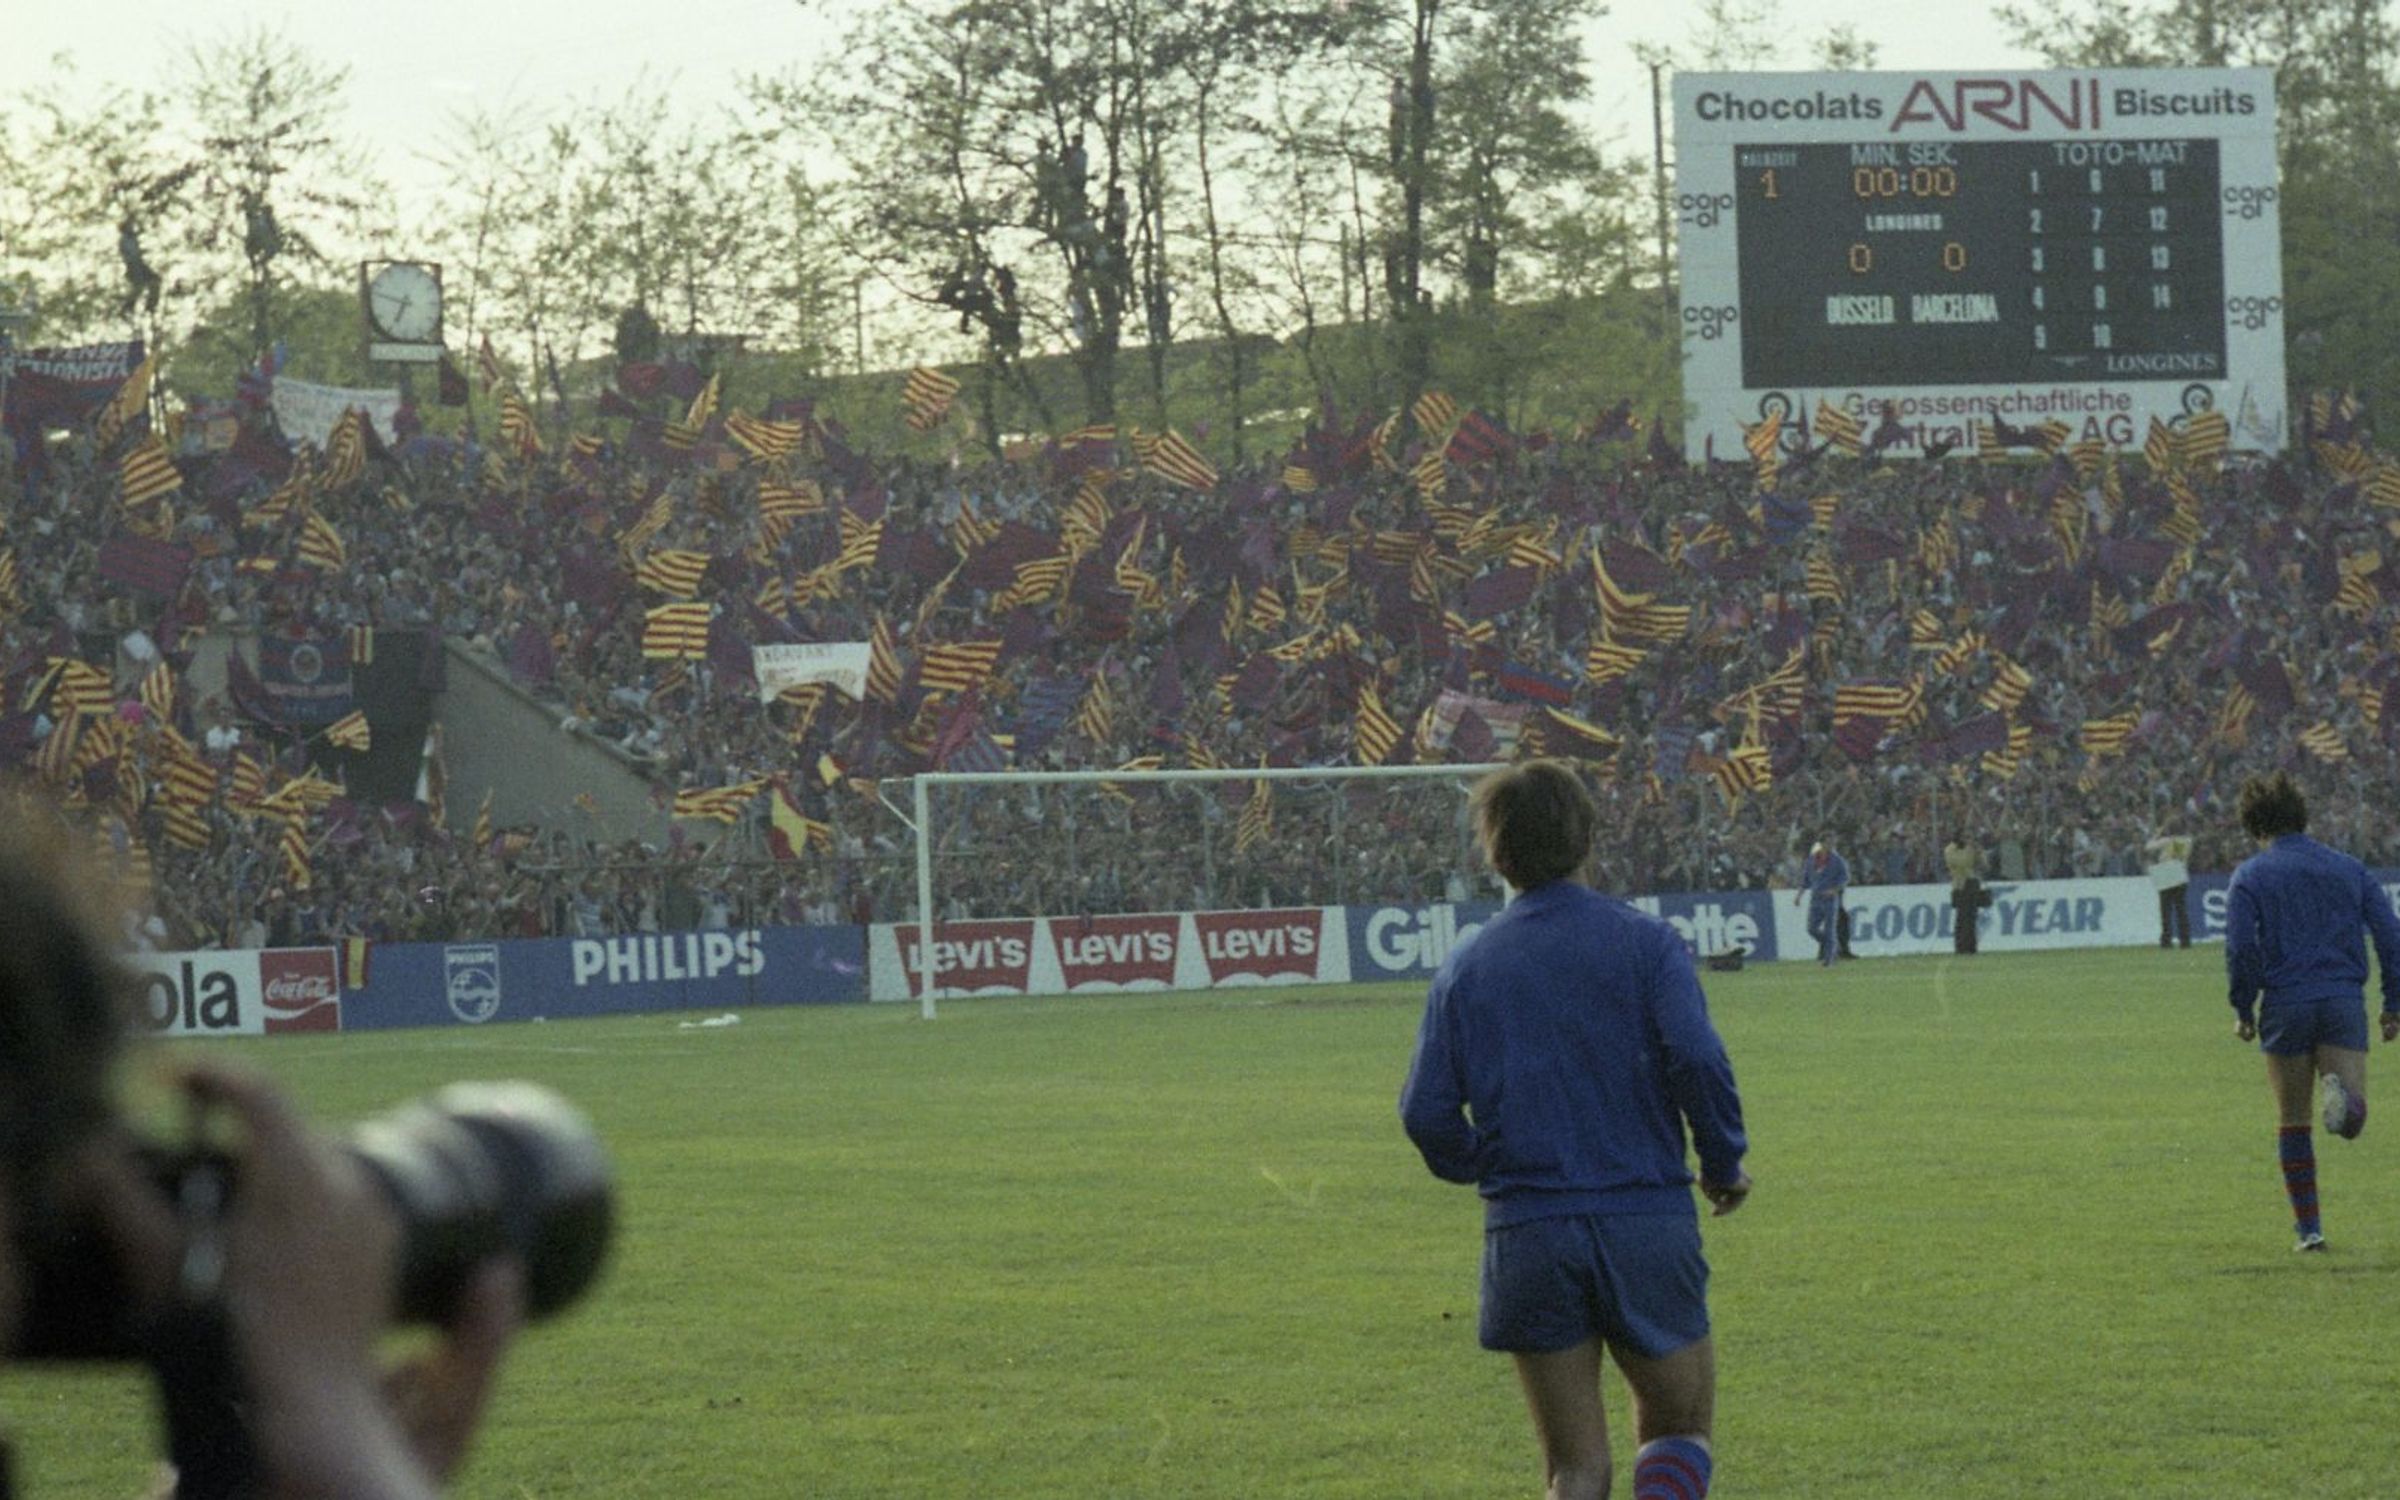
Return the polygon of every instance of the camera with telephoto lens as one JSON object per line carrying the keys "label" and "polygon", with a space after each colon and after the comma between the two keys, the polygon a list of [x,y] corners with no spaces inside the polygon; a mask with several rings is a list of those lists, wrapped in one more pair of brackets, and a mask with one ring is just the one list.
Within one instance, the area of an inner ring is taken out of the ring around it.
{"label": "camera with telephoto lens", "polygon": [[[613,1220],[612,1176],[605,1152],[589,1121],[560,1095],[537,1084],[513,1082],[461,1082],[351,1128],[340,1144],[384,1191],[401,1226],[391,1317],[394,1322],[438,1324],[449,1321],[475,1270],[494,1256],[512,1257],[522,1265],[525,1314],[536,1321],[564,1309],[590,1287],[605,1258]],[[13,1357],[52,1360],[138,1359],[146,1351],[143,1318],[98,1227],[69,1223],[27,1245],[22,1317]],[[145,1150],[145,1166],[171,1202],[188,1212],[196,1202],[221,1211],[241,1189],[232,1161],[220,1152]]]}

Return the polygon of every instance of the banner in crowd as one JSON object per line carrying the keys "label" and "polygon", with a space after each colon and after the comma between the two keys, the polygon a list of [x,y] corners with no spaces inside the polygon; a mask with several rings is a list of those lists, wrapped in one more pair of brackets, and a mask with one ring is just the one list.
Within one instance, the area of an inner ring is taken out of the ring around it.
{"label": "banner in crowd", "polygon": [[646,933],[596,939],[548,939],[483,942],[378,944],[371,950],[368,983],[343,997],[344,1029],[359,1030],[553,1019],[691,1009],[728,1010],[760,1006],[851,1002],[865,998],[865,947],[861,928],[840,926]]}
{"label": "banner in crowd", "polygon": [[31,436],[49,430],[80,427],[91,421],[123,385],[143,358],[144,345],[137,340],[61,348],[37,348],[0,355],[0,388],[5,388],[5,409],[0,411],[0,426]]}
{"label": "banner in crowd", "polygon": [[346,410],[355,407],[364,411],[379,438],[387,444],[395,441],[393,421],[402,400],[397,389],[336,387],[278,377],[274,380],[270,404],[280,430],[288,440],[306,440],[324,449],[334,426]]}
{"label": "banner in crowd", "polygon": [[135,1015],[154,1034],[183,1037],[337,1031],[343,1024],[335,949],[328,948],[135,953],[124,959],[137,978]]}
{"label": "banner in crowd", "polygon": [[[1196,989],[1258,984],[1342,982],[1350,977],[1349,930],[1341,907],[1306,907],[1259,911],[1141,914],[935,923],[933,944],[939,994],[1041,995]],[[869,930],[869,997],[876,1000],[912,1000],[922,993],[919,925],[878,924]]]}
{"label": "banner in crowd", "polygon": [[829,683],[854,700],[864,701],[872,645],[866,642],[824,642],[820,643],[766,644],[752,646],[753,669],[762,702],[772,703],[785,689],[817,683]]}
{"label": "banner in crowd", "polygon": [[353,676],[347,637],[339,633],[293,636],[271,632],[258,639],[258,679],[277,722],[289,725],[318,725],[330,723],[351,711],[354,706]]}

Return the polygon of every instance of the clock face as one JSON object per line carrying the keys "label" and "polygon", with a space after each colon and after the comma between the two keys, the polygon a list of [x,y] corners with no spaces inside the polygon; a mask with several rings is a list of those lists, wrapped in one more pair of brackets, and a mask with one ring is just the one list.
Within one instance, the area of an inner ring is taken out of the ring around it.
{"label": "clock face", "polygon": [[440,329],[441,287],[431,268],[420,264],[403,262],[387,264],[373,275],[367,286],[367,311],[376,330],[391,340],[426,343],[436,337]]}

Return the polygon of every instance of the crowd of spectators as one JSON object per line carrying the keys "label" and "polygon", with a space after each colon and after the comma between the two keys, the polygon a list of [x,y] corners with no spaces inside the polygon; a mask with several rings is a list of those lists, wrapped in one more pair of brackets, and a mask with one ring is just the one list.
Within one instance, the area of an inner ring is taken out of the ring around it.
{"label": "crowd of spectators", "polygon": [[[493,657],[572,734],[601,739],[661,789],[656,838],[601,841],[566,818],[480,843],[465,835],[474,768],[454,767],[448,825],[345,805],[315,824],[305,886],[278,850],[279,826],[219,800],[203,848],[166,839],[156,809],[119,794],[118,845],[147,847],[160,945],[561,934],[914,917],[914,853],[877,784],[935,765],[1076,769],[1357,763],[1362,683],[1400,729],[1393,761],[1502,757],[1554,707],[1623,740],[1614,754],[1552,731],[1545,747],[1587,757],[1604,812],[1600,883],[1626,893],[1789,884],[1810,841],[1831,839],[1865,882],[1941,881],[1940,846],[1964,832],[1997,880],[2138,873],[2162,829],[2196,836],[2195,869],[2226,868],[2243,854],[2228,807],[2242,774],[2280,764],[2300,774],[2322,835],[2379,865],[2400,863],[2384,691],[2400,658],[2373,561],[2396,532],[2356,434],[2320,434],[2274,462],[2205,457],[2170,478],[2133,453],[1882,461],[1798,448],[1769,488],[1750,463],[1685,465],[1623,420],[1574,437],[1505,439],[1420,473],[1426,451],[1330,424],[1199,489],[1138,466],[1130,443],[1042,448],[978,463],[875,457],[848,449],[835,426],[786,410],[805,438],[790,456],[761,462],[712,421],[689,447],[659,445],[655,419],[608,422],[608,441],[504,455],[468,436],[414,436],[266,528],[243,521],[288,475],[216,484],[214,457],[187,441],[166,530],[199,557],[172,599],[123,588],[93,566],[103,539],[128,524],[112,459],[81,435],[52,442],[39,475],[0,468],[19,607],[2,626],[13,708],[67,639],[153,642],[171,663],[205,629],[432,629]],[[951,794],[936,819],[937,906],[947,916],[1458,897],[1483,891],[1452,782],[1145,787],[1007,787]],[[862,642],[888,628],[896,691],[761,704],[746,647],[774,641]],[[704,657],[646,658],[640,558],[671,548],[711,559],[691,593],[717,610]],[[730,830],[668,823],[669,793],[780,777],[828,837],[790,859],[769,856],[765,797]],[[1607,627],[1590,559],[1599,551],[1617,584],[1692,613],[1619,677],[1590,681],[1586,653]],[[223,700],[187,694],[176,713],[212,764],[280,740]],[[2004,720],[2031,731],[2012,768],[1961,739],[2012,662],[2031,680]],[[929,643],[1002,642],[988,679],[930,701],[917,668]],[[1864,732],[1834,722],[1840,684],[1916,684],[1919,711]],[[1014,563],[1067,549],[1075,563],[1052,597],[1003,609]],[[312,509],[339,530],[347,557],[337,570],[295,562],[300,517]],[[1748,713],[1737,695],[1797,662],[1799,709]],[[1767,752],[1772,786],[1746,789],[1715,774],[1739,744]],[[0,751],[37,766],[52,715],[31,707]],[[104,662],[129,700],[148,664],[137,649]],[[762,519],[761,485],[803,497],[795,520]],[[2086,749],[2085,724],[2129,715],[2114,749]],[[1426,715],[1447,689],[1464,718]],[[1513,568],[1528,587],[1478,589]]]}

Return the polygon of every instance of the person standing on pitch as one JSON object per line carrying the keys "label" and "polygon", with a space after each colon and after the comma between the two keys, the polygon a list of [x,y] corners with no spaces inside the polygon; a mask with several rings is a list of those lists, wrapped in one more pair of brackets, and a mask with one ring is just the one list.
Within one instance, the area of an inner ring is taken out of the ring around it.
{"label": "person standing on pitch", "polygon": [[1473,816],[1484,857],[1518,894],[1471,942],[1453,951],[1433,981],[1399,1109],[1406,1132],[1438,1179],[1477,1185],[1486,1205],[1479,1332],[1483,1348],[1512,1353],[1544,1458],[1548,1500],[1599,1500],[1611,1487],[1607,1424],[1598,1388],[1604,1347],[1633,1392],[1637,1500],[1701,1500],[1709,1488],[1715,1373],[1705,1293],[1707,1280],[1686,1158],[1686,1122],[1700,1162],[1699,1187],[1720,1216],[1738,1209],[1753,1187],[1741,1164],[1747,1148],[1733,1075],[1685,947],[1674,928],[1580,882],[1599,816],[1590,795],[1566,766],[1538,760],[1493,773],[1474,789]]}
{"label": "person standing on pitch", "polygon": [[1847,862],[1824,841],[1813,843],[1799,889],[1795,894],[1794,906],[1807,902],[1807,933],[1818,942],[1818,962],[1830,968],[1836,960],[1842,899],[1849,877]]}
{"label": "person standing on pitch", "polygon": [[2354,1140],[2366,1121],[2365,1065],[2368,1040],[2363,997],[2367,969],[2360,928],[2372,935],[2382,975],[2381,1033],[2386,1044],[2400,1038],[2400,922],[2386,893],[2359,861],[2305,836],[2308,809],[2286,772],[2246,780],[2237,806],[2243,829],[2262,849],[2236,869],[2228,887],[2225,955],[2239,1040],[2260,1042],[2279,1115],[2278,1153],[2302,1251],[2324,1250],[2309,1116],[2317,1077],[2324,1077],[2323,1120],[2328,1133]]}
{"label": "person standing on pitch", "polygon": [[2193,840],[2168,832],[2163,832],[2147,841],[2145,848],[2152,861],[2148,871],[2158,895],[2160,923],[2160,944],[2162,948],[2176,945],[2175,940],[2179,935],[2181,948],[2190,948],[2191,938],[2187,897],[2189,880],[2188,865]]}
{"label": "person standing on pitch", "polygon": [[1943,849],[1944,864],[1951,881],[1954,931],[1954,952],[1959,955],[1972,955],[1978,952],[1980,912],[1986,903],[1980,876],[1980,853],[1968,830],[1962,828]]}

